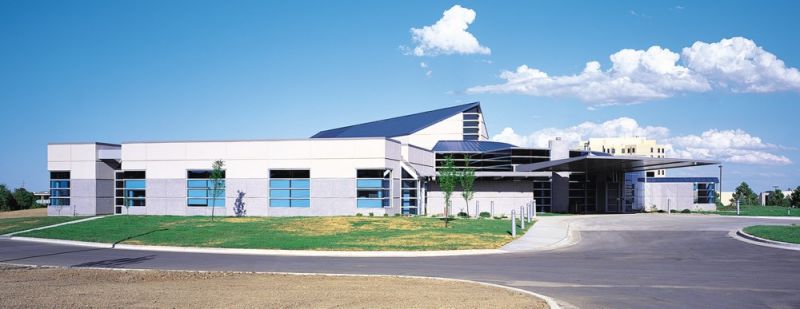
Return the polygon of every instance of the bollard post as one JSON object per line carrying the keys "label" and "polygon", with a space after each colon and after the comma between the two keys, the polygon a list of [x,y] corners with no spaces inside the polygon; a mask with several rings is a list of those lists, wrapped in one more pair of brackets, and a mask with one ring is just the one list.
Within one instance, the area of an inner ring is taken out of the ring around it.
{"label": "bollard post", "polygon": [[494,201],[490,201],[490,213],[493,218],[494,216]]}
{"label": "bollard post", "polygon": [[480,214],[479,201],[476,201],[475,216],[476,218],[480,218]]}
{"label": "bollard post", "polygon": [[530,223],[532,222],[532,218],[531,203],[527,203],[527,219],[528,223]]}
{"label": "bollard post", "polygon": [[737,211],[737,215],[740,215],[740,200],[737,199],[736,203]]}
{"label": "bollard post", "polygon": [[533,212],[533,218],[536,219],[537,215],[536,204],[536,200],[534,199],[532,204]]}
{"label": "bollard post", "polygon": [[522,206],[520,206],[520,217],[521,227],[524,231],[525,227],[524,208],[523,206]]}
{"label": "bollard post", "polygon": [[516,221],[516,215],[514,210],[512,208],[511,213],[511,223],[512,227],[511,234],[512,232],[512,237],[516,237],[516,224],[515,219]]}

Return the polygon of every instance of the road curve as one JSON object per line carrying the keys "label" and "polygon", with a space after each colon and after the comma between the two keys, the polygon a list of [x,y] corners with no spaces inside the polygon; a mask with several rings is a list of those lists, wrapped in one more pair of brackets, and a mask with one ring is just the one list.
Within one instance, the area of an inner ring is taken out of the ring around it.
{"label": "road curve", "polygon": [[0,239],[0,263],[79,267],[191,270],[413,275],[466,279],[515,287],[547,295],[582,308],[641,308],[645,307],[676,308],[698,307],[705,308],[800,307],[800,270],[796,267],[800,261],[800,252],[757,246],[728,237],[729,231],[753,224],[786,224],[793,221],[776,219],[689,215],[610,215],[606,216],[574,217],[572,226],[579,231],[581,241],[574,246],[548,251],[494,255],[440,257],[374,257],[370,258],[330,257],[266,256],[142,251],[88,248]]}

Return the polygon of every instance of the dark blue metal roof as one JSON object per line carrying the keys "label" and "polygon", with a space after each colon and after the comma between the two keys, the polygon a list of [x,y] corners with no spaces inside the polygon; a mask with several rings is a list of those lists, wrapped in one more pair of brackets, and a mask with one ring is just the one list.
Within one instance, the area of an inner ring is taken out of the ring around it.
{"label": "dark blue metal roof", "polygon": [[[718,183],[719,181],[717,177],[648,177],[647,180],[648,183],[693,183],[697,182],[698,183]],[[644,178],[638,178],[638,182],[644,182]]]}
{"label": "dark blue metal roof", "polygon": [[440,109],[414,114],[370,122],[361,124],[321,131],[310,138],[340,138],[363,137],[394,137],[408,135],[423,129],[438,122],[473,108],[481,106],[479,102],[476,102],[467,104]]}
{"label": "dark blue metal roof", "polygon": [[510,144],[500,142],[486,141],[439,141],[433,148],[433,152],[468,152],[472,153],[487,152],[517,147],[517,146]]}

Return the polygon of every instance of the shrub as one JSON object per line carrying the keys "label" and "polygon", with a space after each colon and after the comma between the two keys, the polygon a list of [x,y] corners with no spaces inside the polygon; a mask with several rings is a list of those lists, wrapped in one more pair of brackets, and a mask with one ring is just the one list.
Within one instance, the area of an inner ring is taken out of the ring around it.
{"label": "shrub", "polygon": [[660,213],[666,213],[666,211],[664,210],[659,209],[657,212]]}
{"label": "shrub", "polygon": [[457,214],[458,217],[463,218],[469,218],[469,215],[465,212],[462,211]]}
{"label": "shrub", "polygon": [[402,215],[399,213],[395,213],[394,215],[395,217],[399,217]]}
{"label": "shrub", "polygon": [[389,216],[388,213],[383,213],[385,214],[382,216],[387,217]]}
{"label": "shrub", "polygon": [[688,214],[686,213],[691,213],[691,210],[689,209],[684,209],[680,212],[683,213]]}
{"label": "shrub", "polygon": [[492,215],[488,212],[481,212],[479,215],[480,218],[490,218],[491,216]]}
{"label": "shrub", "polygon": [[372,212],[370,212],[368,213],[369,217],[374,217],[374,213]]}
{"label": "shrub", "polygon": [[364,215],[361,213],[357,213],[356,215],[357,217],[361,217]]}
{"label": "shrub", "polygon": [[674,209],[672,209],[671,208],[670,213],[678,213],[678,211]]}

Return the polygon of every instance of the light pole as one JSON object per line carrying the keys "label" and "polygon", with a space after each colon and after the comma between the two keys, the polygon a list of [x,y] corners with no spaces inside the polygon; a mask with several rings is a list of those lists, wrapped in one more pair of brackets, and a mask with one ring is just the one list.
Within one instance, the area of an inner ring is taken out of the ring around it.
{"label": "light pole", "polygon": [[721,164],[717,167],[719,167],[719,194],[720,204],[723,204],[722,198],[723,190],[723,169],[723,165]]}

